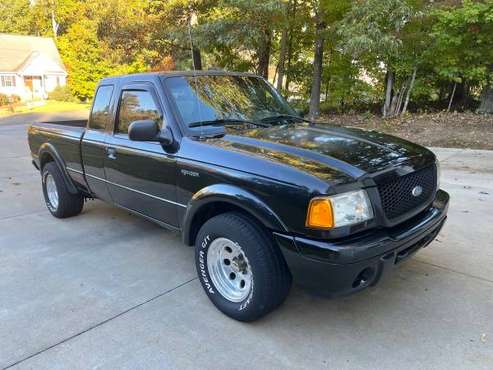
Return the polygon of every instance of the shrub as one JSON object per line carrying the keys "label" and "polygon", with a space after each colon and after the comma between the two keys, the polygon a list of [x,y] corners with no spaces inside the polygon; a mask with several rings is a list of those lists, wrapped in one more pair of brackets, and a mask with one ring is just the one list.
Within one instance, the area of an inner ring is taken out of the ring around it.
{"label": "shrub", "polygon": [[77,102],[78,100],[72,94],[68,86],[66,85],[64,86],[57,86],[53,91],[48,94],[48,99],[52,100],[68,102]]}
{"label": "shrub", "polygon": [[20,96],[13,94],[15,95],[11,95],[7,98],[9,99],[9,104],[11,104],[15,105],[21,102],[21,100]]}
{"label": "shrub", "polygon": [[9,103],[9,99],[7,95],[2,93],[0,93],[0,106],[4,106],[8,104]]}

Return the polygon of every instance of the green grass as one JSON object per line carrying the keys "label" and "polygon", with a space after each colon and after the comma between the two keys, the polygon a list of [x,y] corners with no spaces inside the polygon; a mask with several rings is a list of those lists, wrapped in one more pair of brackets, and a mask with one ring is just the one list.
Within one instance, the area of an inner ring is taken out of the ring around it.
{"label": "green grass", "polygon": [[90,104],[86,103],[64,102],[59,101],[47,100],[44,105],[31,107],[27,105],[20,105],[14,108],[14,113],[8,107],[4,107],[0,108],[0,117],[6,117],[10,115],[20,114],[25,113],[50,113],[63,112],[74,111],[89,110]]}

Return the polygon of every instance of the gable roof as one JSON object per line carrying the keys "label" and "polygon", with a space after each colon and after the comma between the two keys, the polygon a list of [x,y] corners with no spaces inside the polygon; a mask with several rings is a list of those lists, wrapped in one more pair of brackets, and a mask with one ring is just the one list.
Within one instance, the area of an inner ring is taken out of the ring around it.
{"label": "gable roof", "polygon": [[56,46],[52,38],[31,36],[25,36],[0,33],[0,72],[17,72],[29,62],[34,56],[41,55],[48,58],[53,61],[60,70],[59,72],[66,72],[66,70],[61,59]]}

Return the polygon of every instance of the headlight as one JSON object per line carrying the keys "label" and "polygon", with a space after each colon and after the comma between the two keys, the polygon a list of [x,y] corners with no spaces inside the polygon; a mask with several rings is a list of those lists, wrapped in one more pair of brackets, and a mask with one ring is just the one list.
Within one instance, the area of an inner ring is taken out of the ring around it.
{"label": "headlight", "polygon": [[367,193],[363,190],[359,190],[332,196],[313,198],[310,202],[306,222],[306,226],[312,228],[322,228],[326,229],[359,223],[373,218],[373,211]]}

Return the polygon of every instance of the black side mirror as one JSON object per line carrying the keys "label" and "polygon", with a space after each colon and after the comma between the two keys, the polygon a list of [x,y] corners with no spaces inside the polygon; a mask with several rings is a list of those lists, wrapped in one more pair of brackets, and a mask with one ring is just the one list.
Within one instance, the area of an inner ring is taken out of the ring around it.
{"label": "black side mirror", "polygon": [[129,139],[135,141],[144,141],[159,142],[165,145],[171,145],[173,142],[173,137],[171,132],[168,127],[167,127],[162,130],[160,130],[157,122],[153,120],[139,120],[131,123],[128,130]]}
{"label": "black side mirror", "polygon": [[303,117],[301,118],[305,117],[305,114],[303,109],[295,109],[295,113],[296,112],[298,116]]}

